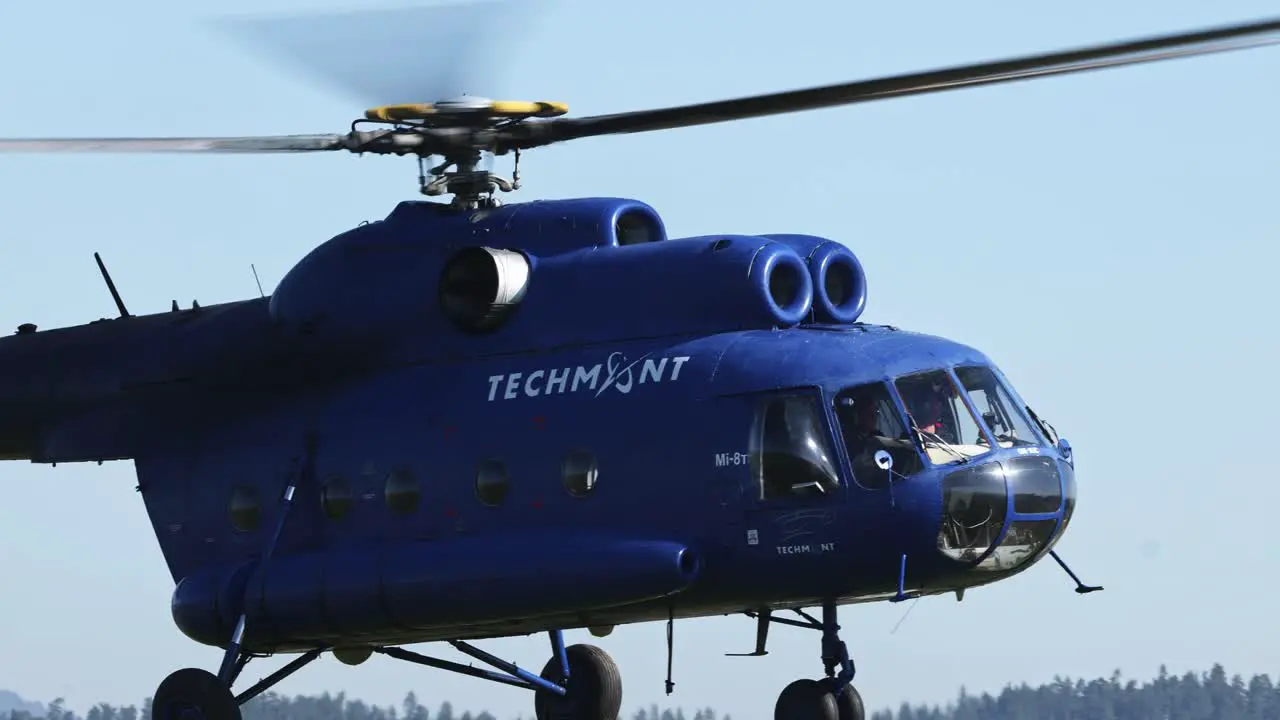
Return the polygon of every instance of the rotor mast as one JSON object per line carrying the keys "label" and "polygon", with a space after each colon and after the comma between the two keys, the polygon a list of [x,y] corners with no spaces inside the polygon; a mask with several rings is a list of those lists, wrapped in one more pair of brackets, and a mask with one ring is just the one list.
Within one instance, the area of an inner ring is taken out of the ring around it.
{"label": "rotor mast", "polygon": [[[512,179],[508,180],[493,172],[479,168],[484,154],[479,150],[461,150],[445,155],[443,162],[430,168],[426,167],[426,157],[418,157],[419,171],[419,190],[423,195],[434,196],[449,194],[453,196],[452,204],[462,209],[476,209],[482,207],[495,207],[501,204],[495,195],[495,191],[510,192],[519,188],[519,150],[516,148]],[[450,167],[454,168],[452,172],[447,171]]]}

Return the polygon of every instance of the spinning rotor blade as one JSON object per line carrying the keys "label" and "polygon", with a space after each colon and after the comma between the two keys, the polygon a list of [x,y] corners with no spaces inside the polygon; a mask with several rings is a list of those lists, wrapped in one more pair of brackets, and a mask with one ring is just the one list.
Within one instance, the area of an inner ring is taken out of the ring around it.
{"label": "spinning rotor blade", "polygon": [[516,148],[531,148],[578,138],[669,129],[794,112],[1178,58],[1280,43],[1280,19],[1269,20],[855,82],[712,102],[581,118],[553,117],[567,111],[563,105],[449,97],[454,90],[467,92],[460,79],[474,74],[476,59],[491,60],[501,52],[480,53],[478,42],[492,42],[494,22],[516,23],[518,1],[490,0],[450,6],[295,17],[231,24],[259,32],[259,37],[306,68],[376,102],[410,102],[367,109],[366,118],[400,125],[394,129],[320,135],[196,138],[0,139],[0,152],[164,152],[279,153],[346,150],[357,154],[442,155],[460,167],[472,168],[471,156],[479,149],[501,154]]}
{"label": "spinning rotor blade", "polygon": [[1051,53],[772,94],[659,109],[553,120],[513,128],[505,133],[510,146],[530,147],[590,136],[644,132],[729,121],[970,87],[1178,58],[1280,43],[1280,18],[1265,21],[1155,37]]}
{"label": "spinning rotor blade", "polygon": [[517,59],[513,41],[529,24],[535,2],[545,7],[545,0],[469,0],[449,4],[280,16],[257,15],[222,18],[212,23],[222,34],[243,47],[255,51],[371,106],[393,103],[431,102],[466,94],[492,94],[500,91],[495,80]]}
{"label": "spinning rotor blade", "polygon": [[346,149],[345,135],[304,135],[208,138],[112,138],[0,139],[0,152],[94,152],[117,153],[278,153],[341,150]]}

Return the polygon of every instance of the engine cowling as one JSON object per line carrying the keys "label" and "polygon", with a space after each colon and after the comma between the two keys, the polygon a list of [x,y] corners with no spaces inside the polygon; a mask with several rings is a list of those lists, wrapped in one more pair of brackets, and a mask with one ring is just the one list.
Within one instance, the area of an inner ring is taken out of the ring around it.
{"label": "engine cowling", "polygon": [[373,358],[398,345],[415,358],[529,351],[578,342],[606,342],[658,336],[792,326],[809,319],[843,324],[857,320],[866,302],[865,274],[855,254],[836,242],[805,235],[720,235],[668,240],[659,218],[648,206],[634,201],[601,199],[535,203],[468,215],[407,203],[383,221],[369,223],[337,236],[309,253],[284,277],[269,301],[270,320],[287,336],[303,341],[306,353]]}
{"label": "engine cowling", "polygon": [[521,346],[536,347],[691,333],[792,326],[804,320],[813,306],[813,284],[804,260],[788,245],[760,237],[727,235],[689,238],[629,246],[582,250],[532,261],[532,276],[519,313],[520,320],[502,333]]}
{"label": "engine cowling", "polygon": [[429,276],[433,256],[423,239],[404,232],[403,228],[383,222],[374,222],[347,231],[317,247],[298,262],[282,279],[270,298],[269,311],[274,322],[287,335],[335,346],[356,343],[375,343],[395,333],[415,307],[430,298],[432,287],[422,279]]}
{"label": "engine cowling", "polygon": [[272,320],[286,336],[309,341],[328,350],[360,347],[369,352],[425,325],[424,320],[443,310],[456,329],[468,334],[489,331],[503,324],[521,302],[538,259],[579,251],[661,244],[668,238],[660,216],[646,203],[621,198],[590,198],[534,202],[465,213],[435,203],[405,202],[396,207],[384,220],[365,224],[338,235],[312,250],[284,276],[268,303]]}

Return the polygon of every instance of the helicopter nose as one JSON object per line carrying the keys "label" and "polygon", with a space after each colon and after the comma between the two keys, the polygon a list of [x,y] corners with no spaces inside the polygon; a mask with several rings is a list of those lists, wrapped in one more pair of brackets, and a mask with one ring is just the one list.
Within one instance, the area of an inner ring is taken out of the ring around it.
{"label": "helicopter nose", "polygon": [[1076,488],[1073,469],[1066,463],[1048,455],[1018,454],[955,470],[942,478],[942,519],[937,545],[942,554],[954,563],[980,573],[1010,574],[1027,568],[1050,550],[1060,537],[1074,509]]}

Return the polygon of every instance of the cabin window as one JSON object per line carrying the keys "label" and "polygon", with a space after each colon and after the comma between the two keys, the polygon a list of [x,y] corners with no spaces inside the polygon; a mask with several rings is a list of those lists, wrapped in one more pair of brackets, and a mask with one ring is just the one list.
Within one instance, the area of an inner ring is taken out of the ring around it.
{"label": "cabin window", "polygon": [[[912,475],[923,468],[923,462],[908,434],[904,423],[886,384],[877,382],[849,388],[837,394],[834,405],[841,439],[846,449],[854,482],[867,489],[883,489],[889,486],[891,479],[890,472],[899,477]],[[882,450],[888,452],[892,462],[890,469],[884,469],[875,461],[876,453]]]}
{"label": "cabin window", "polygon": [[321,490],[321,501],[325,513],[331,520],[340,520],[349,514],[353,504],[353,497],[349,483],[339,475],[332,475],[325,480]]}
{"label": "cabin window", "polygon": [[790,497],[819,497],[838,488],[840,483],[831,443],[824,427],[816,398],[809,394],[790,394],[766,398],[758,408],[749,447],[751,469],[762,500]]}
{"label": "cabin window", "polygon": [[1018,520],[1011,522],[1008,531],[998,547],[974,568],[979,571],[998,572],[1010,572],[1028,564],[1050,547],[1058,523],[1056,519],[1043,519],[1041,520]]}
{"label": "cabin window", "polygon": [[482,504],[490,506],[499,505],[505,498],[509,491],[509,480],[507,470],[504,463],[497,459],[486,459],[479,464],[475,479],[475,494]]}
{"label": "cabin window", "polygon": [[958,388],[947,371],[939,369],[900,377],[894,382],[912,422],[912,429],[917,432],[931,462],[937,465],[955,464],[988,453],[991,449],[976,419],[968,408]]}
{"label": "cabin window", "polygon": [[243,532],[251,532],[257,528],[260,520],[261,511],[256,488],[245,485],[238,485],[232,489],[229,504],[229,515],[232,526],[237,530]]}
{"label": "cabin window", "polygon": [[1059,466],[1063,479],[1064,493],[1064,504],[1060,535],[1065,533],[1072,518],[1077,498],[1078,491],[1073,468],[1069,463],[1063,462]]}
{"label": "cabin window", "polygon": [[938,540],[938,548],[944,555],[963,563],[973,563],[983,558],[999,541],[1008,514],[1006,477],[1002,466],[996,461],[961,468],[947,475],[942,482],[942,504],[943,514]]}
{"label": "cabin window", "polygon": [[404,515],[414,512],[418,508],[420,501],[420,489],[416,479],[408,469],[399,469],[388,474],[384,492],[387,505],[393,514]]}
{"label": "cabin window", "polygon": [[1008,458],[1002,461],[1007,474],[1015,512],[1025,514],[1056,513],[1063,502],[1062,477],[1058,463],[1053,457],[1031,455]]}
{"label": "cabin window", "polygon": [[562,473],[564,485],[568,493],[576,497],[585,497],[594,489],[598,474],[598,464],[594,455],[586,451],[574,450],[567,455],[562,464]]}

